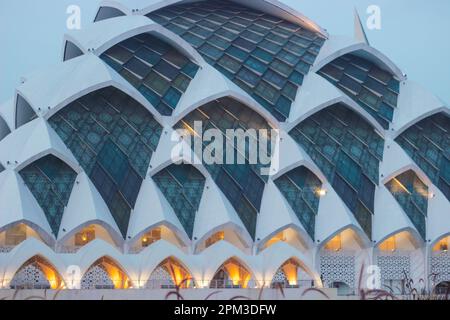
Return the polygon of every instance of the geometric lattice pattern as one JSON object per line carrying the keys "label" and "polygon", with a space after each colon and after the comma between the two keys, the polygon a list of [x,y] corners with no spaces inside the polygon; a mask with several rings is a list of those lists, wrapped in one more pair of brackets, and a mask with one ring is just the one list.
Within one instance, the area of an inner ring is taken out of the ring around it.
{"label": "geometric lattice pattern", "polygon": [[130,282],[127,276],[123,270],[111,259],[107,257],[102,257],[93,263],[85,273],[81,279],[80,284],[81,289],[125,289],[129,288]]}
{"label": "geometric lattice pattern", "polygon": [[385,184],[386,188],[389,190],[413,223],[420,234],[425,240],[425,231],[426,233],[425,220],[427,214],[428,192],[428,188],[412,170],[408,170],[392,179]]}
{"label": "geometric lattice pattern", "polygon": [[176,107],[178,102],[197,72],[198,66],[168,44],[154,36],[145,33],[130,38],[112,47],[102,54],[101,58],[131,84],[140,91],[145,98],[156,108],[161,115],[170,116]]}
{"label": "geometric lattice pattern", "polygon": [[10,284],[10,289],[50,289],[50,284],[47,278],[41,269],[37,264],[29,264],[19,270],[15,275]]}
{"label": "geometric lattice pattern", "polygon": [[96,265],[89,269],[83,276],[81,280],[81,289],[114,289],[114,284],[110,277],[108,273],[102,265]]}
{"label": "geometric lattice pattern", "polygon": [[435,277],[435,284],[437,284],[442,281],[450,281],[450,254],[447,252],[442,252],[438,254],[433,254],[430,258],[430,275],[434,275]]}
{"label": "geometric lattice pattern", "polygon": [[295,99],[298,87],[302,84],[304,77],[308,72],[325,40],[320,35],[295,24],[269,14],[228,1],[215,0],[173,5],[148,14],[149,18],[177,34],[197,49],[206,61],[249,94],[280,121],[285,121],[289,116],[291,105]]}
{"label": "geometric lattice pattern", "polygon": [[163,194],[174,210],[189,237],[192,237],[194,223],[196,211],[198,210],[205,183],[205,177],[195,168],[191,165],[183,164],[173,164],[159,172],[152,177],[155,182]]}
{"label": "geometric lattice pattern", "polygon": [[58,158],[52,155],[47,155],[24,168],[19,173],[27,186],[44,212],[54,235],[57,236],[61,222],[65,207],[66,207],[77,175],[75,171]]}
{"label": "geometric lattice pattern", "polygon": [[58,289],[62,283],[62,281],[59,275],[52,265],[48,261],[43,258],[39,256],[34,256],[23,264],[15,274],[13,278],[10,283],[10,289]]}
{"label": "geometric lattice pattern", "polygon": [[102,196],[109,208],[123,236],[126,236],[130,213],[135,203],[142,182],[146,175],[151,157],[158,144],[162,129],[160,125],[153,117],[150,112],[133,99],[112,86],[89,94],[77,100],[64,108],[50,118],[49,122],[74,155],[97,189]]}
{"label": "geometric lattice pattern", "polygon": [[306,151],[330,182],[337,193],[343,201],[352,212],[366,234],[371,238],[371,220],[374,209],[374,198],[375,188],[378,184],[379,177],[379,164],[383,156],[384,140],[371,126],[370,124],[355,112],[341,104],[337,104],[316,113],[297,125],[290,133],[291,137]]}
{"label": "geometric lattice pattern", "polygon": [[314,238],[315,217],[318,211],[319,201],[320,199],[318,193],[322,184],[320,180],[309,170],[305,166],[300,166],[288,172],[275,180],[274,181],[275,184],[284,196],[293,210],[312,239]]}
{"label": "geometric lattice pattern", "polygon": [[150,289],[163,288],[171,288],[175,287],[175,284],[171,275],[166,266],[158,266],[152,273],[147,282],[146,283],[146,288]]}
{"label": "geometric lattice pattern", "polygon": [[[250,155],[247,151],[245,155],[238,151],[237,143],[230,143],[226,137],[226,129],[256,129],[266,129],[269,143],[271,138],[271,128],[265,119],[248,107],[232,98],[226,97],[209,102],[193,111],[180,121],[175,127],[179,129],[183,129],[195,139],[201,139],[201,133],[197,131],[194,136],[194,121],[201,122],[202,132],[212,128],[218,128],[223,136],[223,149],[215,148],[217,153],[216,157],[223,159],[222,164],[215,163],[211,164],[204,162],[205,166],[218,186],[230,202],[253,238],[255,233],[257,213],[260,208],[263,191],[267,179],[267,175],[261,175],[261,169],[270,165],[260,163],[259,156],[255,164],[250,164]],[[270,157],[270,143],[266,146],[259,146],[259,135],[248,137],[253,142],[249,145],[267,148],[263,153]],[[233,164],[226,164],[226,153],[222,151],[228,149],[233,150],[235,156]],[[242,165],[237,162],[238,153],[246,159]],[[203,142],[203,151],[207,148],[209,143]]]}
{"label": "geometric lattice pattern", "polygon": [[326,283],[328,287],[332,287],[333,283],[337,282],[341,282],[346,284],[351,288],[355,288],[355,257],[353,254],[344,252],[338,252],[320,251],[320,273],[324,283]]}
{"label": "geometric lattice pattern", "polygon": [[399,92],[399,82],[391,73],[381,69],[368,60],[357,56],[353,54],[346,54],[336,59],[323,67],[318,73],[331,82],[355,101],[365,110],[375,118],[385,129],[389,129],[389,124],[393,118],[394,109],[397,105],[397,100]]}
{"label": "geometric lattice pattern", "polygon": [[442,112],[428,117],[411,126],[396,138],[395,140],[405,151],[412,159],[425,173],[428,177],[441,191],[450,202],[450,117]]}
{"label": "geometric lattice pattern", "polygon": [[398,254],[392,253],[394,254],[378,255],[377,258],[377,265],[379,266],[381,273],[381,279],[383,283],[387,280],[394,280],[399,281],[405,279],[405,275],[409,277],[410,275],[410,256],[404,253],[402,254]]}

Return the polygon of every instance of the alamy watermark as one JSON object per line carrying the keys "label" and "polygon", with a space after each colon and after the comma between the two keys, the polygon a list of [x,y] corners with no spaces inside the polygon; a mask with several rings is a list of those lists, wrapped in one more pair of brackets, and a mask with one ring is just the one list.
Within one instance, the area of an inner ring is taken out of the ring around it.
{"label": "alamy watermark", "polygon": [[195,121],[192,129],[177,129],[172,133],[171,140],[176,143],[171,152],[171,158],[174,163],[178,163],[183,160],[193,164],[218,165],[240,165],[247,164],[261,166],[259,175],[273,175],[278,172],[279,162],[279,150],[278,146],[280,137],[278,129],[241,129],[243,128],[221,130],[217,128],[209,128],[204,130],[203,121]]}

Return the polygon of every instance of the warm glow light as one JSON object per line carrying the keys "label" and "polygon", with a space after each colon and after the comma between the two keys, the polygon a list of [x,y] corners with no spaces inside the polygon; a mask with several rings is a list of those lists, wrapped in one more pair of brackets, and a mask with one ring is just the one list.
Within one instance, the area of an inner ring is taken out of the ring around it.
{"label": "warm glow light", "polygon": [[327,191],[325,189],[321,188],[317,189],[317,194],[322,197],[323,195],[324,197],[327,193]]}
{"label": "warm glow light", "polygon": [[286,263],[282,268],[285,275],[288,281],[289,285],[293,286],[297,285],[298,270],[297,265],[296,265],[292,263]]}
{"label": "warm glow light", "polygon": [[337,235],[326,243],[325,245],[325,249],[332,251],[340,251],[341,249],[341,234]]}
{"label": "warm glow light", "polygon": [[395,192],[399,192],[401,190],[406,193],[410,194],[409,190],[397,179],[395,178],[392,179],[395,183],[394,187],[395,186],[398,188],[393,188],[394,193]]}
{"label": "warm glow light", "polygon": [[394,252],[396,249],[396,237],[394,236],[391,237],[385,240],[379,245],[379,249],[383,251],[390,251]]}
{"label": "warm glow light", "polygon": [[438,251],[444,252],[448,252],[448,249],[450,241],[450,237],[446,237],[440,240],[434,245],[433,250],[435,252],[440,252]]}
{"label": "warm glow light", "polygon": [[58,275],[54,269],[42,263],[39,263],[39,266],[46,278],[50,284],[51,289],[58,289],[60,285],[60,280]]}
{"label": "warm glow light", "polygon": [[102,262],[102,265],[108,274],[110,278],[114,285],[115,290],[116,289],[128,289],[129,287],[129,282],[128,278],[125,274],[121,269],[111,262],[107,260],[106,260]]}

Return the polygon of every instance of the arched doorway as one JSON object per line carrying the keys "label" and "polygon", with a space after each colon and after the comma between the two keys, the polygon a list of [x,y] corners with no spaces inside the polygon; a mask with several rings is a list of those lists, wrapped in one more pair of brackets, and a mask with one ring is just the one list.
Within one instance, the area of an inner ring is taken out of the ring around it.
{"label": "arched doorway", "polygon": [[401,231],[387,238],[377,245],[375,249],[374,256],[381,272],[382,289],[387,290],[395,294],[403,294],[405,291],[405,286],[407,279],[411,277],[411,261],[418,252],[415,252],[418,247],[418,240],[414,238],[413,234],[408,231]]}
{"label": "arched doorway", "polygon": [[128,289],[131,285],[130,281],[128,277],[121,267],[110,258],[108,257],[102,257],[92,264],[88,270],[83,276],[81,280],[81,289]]}
{"label": "arched doorway", "polygon": [[224,262],[215,274],[210,284],[210,288],[247,288],[253,286],[252,275],[250,271],[242,264],[235,258],[231,258]]}
{"label": "arched doorway", "polygon": [[177,286],[181,288],[188,288],[193,286],[193,281],[192,277],[190,273],[176,258],[171,257],[162,261],[153,271],[146,283],[146,288],[153,289],[159,289],[174,288]]}
{"label": "arched doorway", "polygon": [[313,278],[297,260],[293,258],[290,258],[281,265],[273,277],[271,287],[278,287],[280,286],[286,288],[311,287],[314,287],[314,282]]}
{"label": "arched doorway", "polygon": [[10,289],[57,289],[63,287],[63,282],[61,277],[54,267],[44,258],[40,256],[34,256],[24,263],[15,274],[10,283]]}

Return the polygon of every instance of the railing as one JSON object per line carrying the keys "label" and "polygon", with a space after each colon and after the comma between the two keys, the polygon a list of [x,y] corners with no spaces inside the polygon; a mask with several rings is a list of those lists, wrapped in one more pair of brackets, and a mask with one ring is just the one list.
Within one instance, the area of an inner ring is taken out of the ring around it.
{"label": "railing", "polygon": [[[278,289],[278,288],[289,289],[304,289],[313,287],[317,287],[317,283],[313,280],[300,280],[295,283],[297,284],[290,284],[287,282],[279,282],[265,283],[262,281],[251,280],[247,282],[233,283],[232,281],[218,280],[196,281],[191,280],[189,281],[183,281],[180,285],[180,289],[260,289],[263,282],[265,288]],[[173,281],[169,280],[127,281],[120,280],[114,281],[112,280],[108,283],[92,283],[87,287],[79,280],[74,280],[66,282],[64,289],[85,289],[89,290],[96,289],[108,289],[108,290],[125,288],[130,289],[176,289],[176,286]],[[31,281],[28,283],[22,283],[18,285],[11,285],[11,279],[0,279],[0,289],[50,289],[51,285],[49,284],[35,283]],[[133,283],[138,284],[138,286],[134,288]]]}

